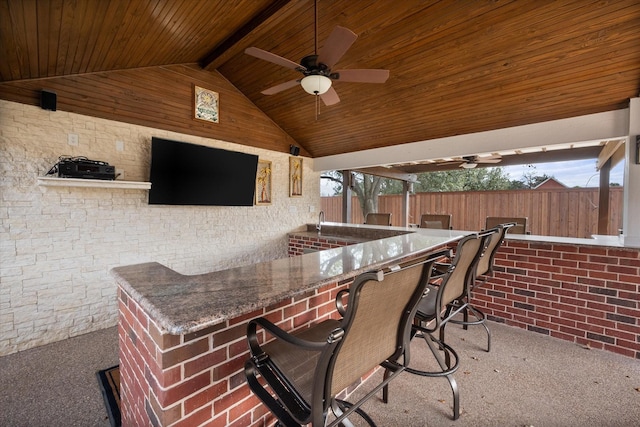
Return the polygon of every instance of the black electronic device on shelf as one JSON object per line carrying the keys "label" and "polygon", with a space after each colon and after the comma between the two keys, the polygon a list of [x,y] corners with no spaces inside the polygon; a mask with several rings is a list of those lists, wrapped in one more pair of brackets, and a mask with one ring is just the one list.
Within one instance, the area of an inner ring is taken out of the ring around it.
{"label": "black electronic device on shelf", "polygon": [[115,167],[110,165],[106,162],[102,161],[91,160],[85,157],[60,157],[58,162],[48,173],[49,176],[57,173],[58,177],[67,178],[93,179],[108,180],[115,180],[116,176],[115,171]]}

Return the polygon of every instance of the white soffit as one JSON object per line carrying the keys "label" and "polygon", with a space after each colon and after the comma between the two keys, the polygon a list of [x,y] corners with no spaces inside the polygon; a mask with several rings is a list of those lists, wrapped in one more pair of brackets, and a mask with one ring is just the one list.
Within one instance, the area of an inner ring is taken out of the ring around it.
{"label": "white soffit", "polygon": [[604,140],[626,137],[628,130],[628,109],[623,109],[559,120],[538,123],[483,132],[409,143],[394,146],[315,158],[313,164],[315,171],[356,169],[413,162],[426,162],[430,160],[456,157],[486,153],[501,153],[550,150],[584,146],[599,145]]}

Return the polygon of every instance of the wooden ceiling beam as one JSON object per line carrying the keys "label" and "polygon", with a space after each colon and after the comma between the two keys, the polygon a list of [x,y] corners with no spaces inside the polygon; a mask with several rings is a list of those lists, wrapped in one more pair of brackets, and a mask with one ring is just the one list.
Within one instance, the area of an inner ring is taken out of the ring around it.
{"label": "wooden ceiling beam", "polygon": [[208,71],[216,69],[225,62],[228,58],[234,54],[229,52],[235,45],[277,13],[281,11],[292,0],[274,0],[271,4],[257,14],[247,23],[217,46],[203,58],[200,62],[201,67]]}
{"label": "wooden ceiling beam", "polygon": [[393,179],[410,182],[417,182],[417,177],[415,174],[407,173],[395,168],[375,167],[365,168],[354,170],[352,172],[358,172],[370,175],[380,176],[381,177]]}
{"label": "wooden ceiling beam", "polygon": [[[600,152],[598,156],[597,166],[597,170],[600,170],[608,160],[612,158],[613,155],[617,152],[621,145],[624,147],[624,139],[618,139],[616,140],[609,140],[605,145]],[[613,165],[609,166],[613,168]]]}

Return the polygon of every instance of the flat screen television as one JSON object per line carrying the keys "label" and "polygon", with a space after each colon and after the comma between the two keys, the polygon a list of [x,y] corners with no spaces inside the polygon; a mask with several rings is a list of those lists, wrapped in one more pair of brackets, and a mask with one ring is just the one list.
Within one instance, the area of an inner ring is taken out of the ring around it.
{"label": "flat screen television", "polygon": [[178,205],[253,206],[254,196],[258,156],[232,151],[152,137],[151,158],[149,204]]}

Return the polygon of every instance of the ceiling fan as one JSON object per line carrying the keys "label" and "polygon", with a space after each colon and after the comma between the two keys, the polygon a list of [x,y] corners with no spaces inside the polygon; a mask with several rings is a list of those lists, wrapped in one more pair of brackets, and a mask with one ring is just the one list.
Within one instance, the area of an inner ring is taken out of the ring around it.
{"label": "ceiling fan", "polygon": [[333,81],[368,83],[383,83],[389,78],[389,70],[377,69],[362,69],[332,70],[333,66],[338,62],[356,40],[358,36],[348,29],[340,26],[335,27],[319,51],[317,47],[317,1],[314,7],[315,13],[314,21],[315,25],[315,53],[302,58],[299,64],[267,51],[254,47],[246,48],[245,53],[252,56],[287,68],[293,69],[303,74],[303,78],[293,80],[276,85],[261,92],[265,95],[272,95],[296,86],[300,84],[307,93],[320,97],[326,106],[337,104],[341,101],[332,85]]}
{"label": "ceiling fan", "polygon": [[475,156],[463,156],[462,158],[463,162],[458,166],[462,168],[469,169],[475,168],[479,164],[493,164],[498,163],[503,159],[499,156],[493,156],[482,157],[474,155]]}

